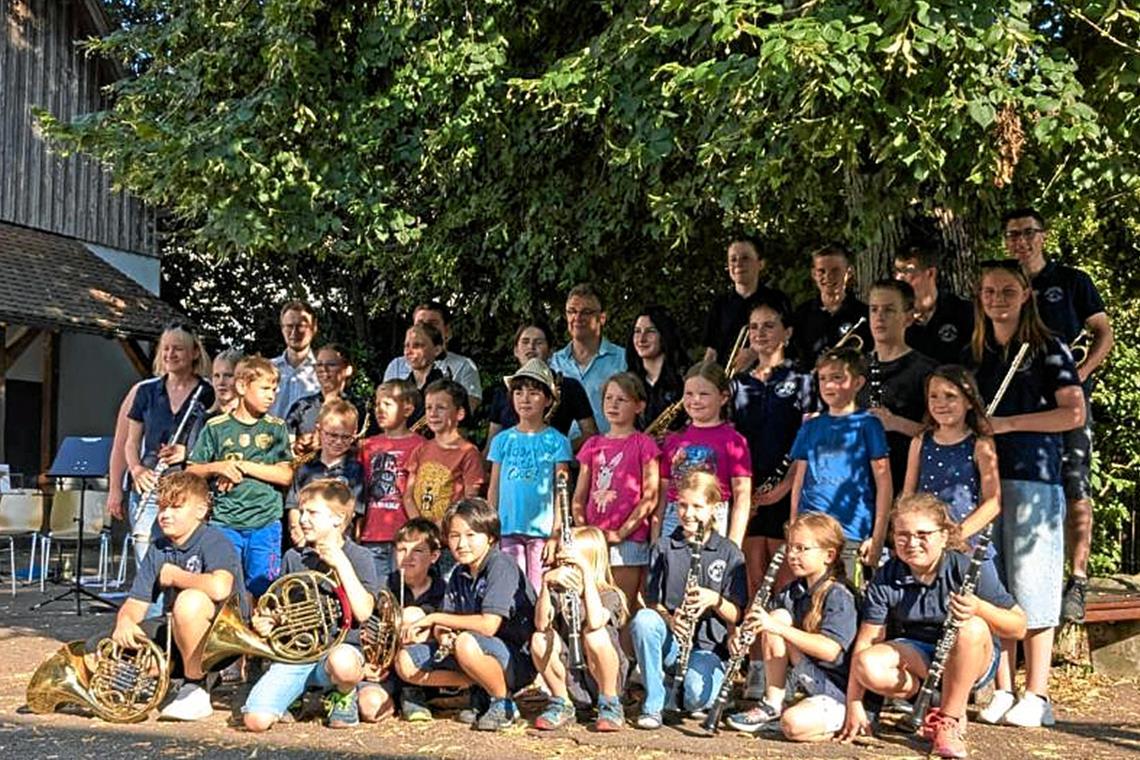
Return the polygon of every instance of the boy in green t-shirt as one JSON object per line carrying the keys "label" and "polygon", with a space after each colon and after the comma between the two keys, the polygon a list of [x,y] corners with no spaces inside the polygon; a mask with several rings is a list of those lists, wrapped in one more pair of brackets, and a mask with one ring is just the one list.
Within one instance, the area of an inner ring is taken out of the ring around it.
{"label": "boy in green t-shirt", "polygon": [[271,362],[258,355],[241,359],[235,370],[235,386],[240,402],[232,413],[216,417],[208,422],[189,457],[188,471],[213,480],[215,495],[212,522],[226,534],[241,556],[247,589],[255,596],[261,595],[280,571],[282,496],[277,487],[286,487],[293,481],[288,432],[282,419],[267,414],[277,392],[279,373]]}

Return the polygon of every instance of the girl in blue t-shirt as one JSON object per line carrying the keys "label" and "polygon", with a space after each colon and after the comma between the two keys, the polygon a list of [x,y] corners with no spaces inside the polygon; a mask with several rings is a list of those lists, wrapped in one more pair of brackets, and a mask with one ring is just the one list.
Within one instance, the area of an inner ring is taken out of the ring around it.
{"label": "girl in blue t-shirt", "polygon": [[[855,638],[857,619],[854,595],[846,584],[842,555],[845,540],[841,525],[833,518],[818,512],[801,515],[787,529],[787,563],[796,579],[777,595],[772,613],[762,610],[749,614],[744,625],[759,633],[767,679],[764,699],[753,709],[730,716],[726,722],[732,727],[752,734],[777,720],[785,737],[793,741],[821,741],[829,739],[843,726],[845,714],[845,690],[848,677],[847,652]],[[785,710],[783,705],[787,687],[802,687],[808,697]]]}
{"label": "girl in blue t-shirt", "polygon": [[530,359],[516,374],[505,378],[519,421],[517,425],[498,434],[492,442],[488,458],[492,465],[487,501],[498,510],[502,526],[502,552],[513,558],[526,575],[533,588],[541,588],[545,545],[553,530],[554,512],[554,483],[556,471],[566,471],[573,456],[569,439],[546,424],[545,417],[553,402],[555,383],[552,372],[542,359]]}
{"label": "girl in blue t-shirt", "polygon": [[926,429],[911,441],[902,496],[919,492],[932,493],[948,505],[951,517],[959,526],[963,539],[970,539],[1000,514],[1000,486],[996,450],[977,386],[970,372],[959,365],[944,365],[932,372],[925,381],[926,406]]}

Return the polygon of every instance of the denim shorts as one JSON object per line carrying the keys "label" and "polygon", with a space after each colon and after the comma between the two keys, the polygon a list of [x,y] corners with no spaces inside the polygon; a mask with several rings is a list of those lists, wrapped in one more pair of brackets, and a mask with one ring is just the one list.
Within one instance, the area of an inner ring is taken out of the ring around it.
{"label": "denim shorts", "polygon": [[[316,662],[300,664],[278,662],[272,663],[268,669],[254,685],[242,709],[242,713],[270,714],[279,719],[288,709],[290,705],[310,687],[315,687],[326,691],[334,687],[326,667],[327,655]],[[356,647],[348,647],[356,653],[363,667],[364,657]]]}
{"label": "denim shorts", "polygon": [[[904,637],[888,640],[888,643],[903,644],[920,654],[928,669],[931,665],[936,648],[935,644]],[[990,665],[985,673],[974,682],[973,689],[980,688],[995,678],[999,665],[1001,650],[999,643],[994,639]]]}
{"label": "denim shorts", "polygon": [[617,544],[609,544],[609,558],[611,567],[639,567],[648,565],[649,545],[647,541],[634,541],[626,539]]}
{"label": "denim shorts", "polygon": [[1002,514],[995,524],[992,544],[998,549],[995,561],[1001,580],[1026,615],[1028,628],[1034,630],[1053,627],[1059,624],[1063,581],[1065,498],[1061,485],[1042,482],[1001,479]]}
{"label": "denim shorts", "polygon": [[[533,682],[537,673],[534,667],[528,648],[509,645],[498,637],[491,637],[468,631],[476,640],[482,652],[493,657],[503,671],[509,692],[513,693]],[[440,662],[434,662],[434,655],[438,648],[438,641],[433,641],[409,645],[404,649],[417,670],[425,673],[440,670],[463,672],[452,653]]]}
{"label": "denim shorts", "polygon": [[1091,405],[1086,401],[1086,420],[1084,425],[1063,433],[1062,479],[1066,500],[1077,501],[1090,498],[1090,478],[1091,448],[1093,444],[1092,417]]}

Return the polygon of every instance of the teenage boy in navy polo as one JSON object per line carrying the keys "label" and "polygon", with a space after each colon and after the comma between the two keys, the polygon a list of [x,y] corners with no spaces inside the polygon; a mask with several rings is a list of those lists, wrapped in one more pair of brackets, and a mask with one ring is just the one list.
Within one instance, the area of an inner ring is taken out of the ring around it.
{"label": "teenage boy in navy polo", "polygon": [[[499,551],[500,525],[498,514],[483,499],[464,499],[451,506],[443,517],[443,532],[457,564],[446,588],[442,609],[409,624],[405,631],[406,646],[396,657],[396,672],[405,682],[418,686],[464,687],[472,684],[472,708],[459,713],[460,722],[473,723],[478,730],[502,730],[513,724],[520,714],[510,695],[532,682],[536,674],[529,652],[529,640],[534,631],[535,592],[514,560]],[[428,631],[435,639],[424,643],[411,643]],[[441,645],[450,653],[436,661]],[[489,697],[489,703],[480,715],[477,710]]]}
{"label": "teenage boy in navy polo", "polygon": [[940,257],[934,249],[928,246],[911,246],[895,256],[894,264],[894,277],[910,285],[915,295],[914,320],[906,329],[905,342],[912,348],[930,357],[940,364],[954,364],[959,362],[963,350],[970,340],[974,324],[974,309],[972,303],[939,286],[938,278]]}
{"label": "teenage boy in navy polo", "polygon": [[[793,332],[791,342],[802,368],[809,370],[814,367],[817,357],[836,344],[843,335],[857,324],[861,318],[868,318],[868,306],[847,289],[853,274],[852,259],[848,250],[840,244],[831,243],[811,253],[812,266],[811,277],[818,290],[817,296],[797,307],[792,318]],[[869,346],[871,338],[868,324],[864,322],[854,333],[861,337],[865,346]]]}
{"label": "teenage boy in navy polo", "polygon": [[[651,730],[661,727],[663,709],[696,711],[706,709],[716,697],[724,677],[729,625],[738,623],[747,600],[747,575],[743,554],[737,546],[714,530],[713,509],[723,499],[717,476],[693,469],[679,482],[677,504],[680,526],[669,536],[662,536],[650,551],[648,575],[645,588],[645,607],[634,616],[630,629],[634,653],[642,671],[646,695],[636,727]],[[666,669],[676,663],[678,646],[675,636],[679,611],[686,606],[691,606],[697,619],[693,629],[695,639],[683,685],[681,705],[666,705]],[[687,586],[691,553],[689,543],[701,542],[699,585],[690,592]]]}
{"label": "teenage boy in navy polo", "polygon": [[[205,674],[201,666],[201,644],[220,606],[242,583],[242,569],[236,550],[221,531],[205,523],[210,503],[210,492],[206,480],[185,472],[174,472],[161,479],[158,485],[158,524],[162,535],[150,545],[138,569],[126,600],[119,610],[112,639],[121,646],[132,647],[149,638],[140,626],[150,605],[161,596],[170,615],[170,630],[174,644],[174,653],[181,661],[185,681],[174,700],[161,710],[162,717],[175,720],[200,720],[212,714],[210,696],[202,686]],[[155,632],[154,640],[165,641],[165,633]]]}
{"label": "teenage boy in navy polo", "polygon": [[1003,235],[1007,252],[1017,259],[1033,287],[1040,316],[1045,325],[1070,347],[1083,330],[1092,336],[1085,358],[1077,366],[1078,377],[1083,384],[1086,404],[1085,424],[1065,433],[1062,476],[1067,504],[1066,517],[1066,547],[1073,573],[1062,597],[1062,619],[1072,621],[1083,620],[1087,585],[1087,565],[1091,547],[1093,515],[1089,477],[1092,439],[1092,417],[1089,402],[1092,375],[1106,359],[1114,343],[1113,330],[1102,299],[1090,277],[1083,271],[1046,259],[1044,250],[1047,228],[1042,216],[1032,208],[1011,210],[1003,216]]}

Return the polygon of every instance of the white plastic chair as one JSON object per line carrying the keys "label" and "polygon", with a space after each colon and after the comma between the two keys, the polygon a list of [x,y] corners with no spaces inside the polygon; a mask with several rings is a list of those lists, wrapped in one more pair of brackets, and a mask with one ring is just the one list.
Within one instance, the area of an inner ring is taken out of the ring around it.
{"label": "white plastic chair", "polygon": [[31,540],[28,581],[33,578],[36,556],[36,549],[43,523],[44,509],[44,495],[37,491],[13,491],[0,494],[0,540],[7,538],[10,555],[11,588],[14,597],[16,593],[16,561],[15,538],[29,535]]}
{"label": "white plastic chair", "polygon": [[[93,582],[104,583],[108,575],[110,544],[109,534],[104,531],[107,493],[90,490],[85,492],[83,534],[79,535],[79,510],[82,491],[56,490],[50,512],[48,533],[41,539],[41,560],[42,566],[40,580],[42,592],[54,542],[63,541],[99,540],[98,572]],[[77,566],[75,573],[82,574],[82,569]],[[62,558],[62,546],[60,552]]]}

